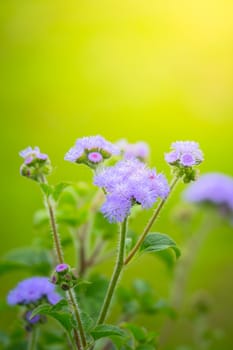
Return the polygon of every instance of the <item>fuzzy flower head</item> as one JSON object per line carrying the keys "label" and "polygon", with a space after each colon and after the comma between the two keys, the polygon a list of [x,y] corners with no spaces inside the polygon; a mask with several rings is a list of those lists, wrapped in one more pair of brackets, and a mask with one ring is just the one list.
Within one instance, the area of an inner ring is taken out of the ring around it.
{"label": "fuzzy flower head", "polygon": [[157,174],[155,170],[151,170],[143,163],[136,159],[132,159],[128,160],[124,160],[119,162],[115,165],[104,169],[95,175],[94,183],[105,190],[106,194],[106,200],[102,207],[101,211],[110,222],[122,222],[130,213],[131,208],[134,204],[138,204],[147,209],[152,207],[156,201],[158,197],[165,198],[169,192],[169,187],[166,178],[161,174]]}
{"label": "fuzzy flower head", "polygon": [[120,152],[118,148],[113,144],[106,140],[101,136],[97,135],[97,136],[84,137],[77,140],[75,145],[67,152],[64,159],[74,163],[83,163],[94,169],[101,163],[105,160],[109,158],[114,155],[118,155]]}
{"label": "fuzzy flower head", "polygon": [[49,158],[47,154],[41,153],[39,147],[35,147],[34,150],[32,147],[28,147],[25,149],[18,153],[24,160],[24,161],[20,169],[20,174],[36,181],[40,181],[41,176],[45,176],[50,174],[52,169],[51,164]]}
{"label": "fuzzy flower head", "polygon": [[183,178],[184,182],[188,182],[196,180],[196,172],[193,166],[199,165],[203,160],[203,154],[199,147],[199,143],[192,141],[178,141],[173,143],[172,144],[172,151],[165,154],[165,159],[170,165],[174,167],[176,175]]}
{"label": "fuzzy flower head", "polygon": [[18,284],[14,289],[10,291],[7,297],[7,303],[10,305],[25,305],[32,304],[36,306],[40,304],[41,302],[45,301],[51,304],[55,304],[61,299],[60,295],[55,292],[55,286],[50,282],[48,278],[44,277],[32,277],[19,282]]}
{"label": "fuzzy flower head", "polygon": [[150,151],[149,146],[146,142],[140,141],[136,143],[128,143],[128,141],[124,139],[123,139],[119,141],[118,140],[117,145],[120,149],[125,159],[131,159],[136,158],[143,162],[147,162],[149,157]]}
{"label": "fuzzy flower head", "polygon": [[208,173],[203,175],[194,183],[189,186],[186,190],[183,195],[184,199],[189,202],[198,204],[209,203],[219,208],[222,213],[233,213],[233,177],[228,176],[224,174],[218,173]]}
{"label": "fuzzy flower head", "polygon": [[77,275],[76,270],[72,269],[71,269],[69,265],[65,263],[61,263],[56,266],[55,270],[52,275],[51,280],[52,283],[58,285],[64,290],[69,290],[69,289],[74,287],[77,283],[78,276]]}

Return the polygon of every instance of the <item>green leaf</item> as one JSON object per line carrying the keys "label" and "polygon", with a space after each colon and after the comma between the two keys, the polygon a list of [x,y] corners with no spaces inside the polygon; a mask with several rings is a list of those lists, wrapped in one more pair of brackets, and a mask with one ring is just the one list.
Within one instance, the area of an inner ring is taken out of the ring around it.
{"label": "green leaf", "polygon": [[72,315],[67,311],[61,311],[60,308],[61,308],[65,305],[64,301],[60,301],[60,305],[56,305],[52,306],[49,304],[43,304],[34,309],[31,315],[31,319],[32,318],[36,315],[41,314],[46,315],[53,318],[58,321],[63,328],[68,332],[72,331],[73,326],[73,322]]}
{"label": "green leaf", "polygon": [[90,332],[93,337],[95,340],[106,337],[109,338],[113,337],[111,336],[116,336],[124,338],[126,337],[126,333],[123,330],[116,326],[104,324],[96,326],[96,327]]}
{"label": "green leaf", "polygon": [[11,266],[17,268],[21,268],[26,267],[30,269],[36,273],[43,273],[48,274],[51,268],[52,262],[51,254],[49,250],[43,249],[36,247],[21,247],[23,248],[14,249],[8,252],[3,258],[2,264],[6,263],[5,267],[9,270]]}
{"label": "green leaf", "polygon": [[35,316],[39,314],[45,314],[49,313],[49,312],[51,309],[51,305],[46,303],[41,305],[40,305],[33,310],[31,314],[31,318],[30,316],[31,319]]}
{"label": "green leaf", "polygon": [[55,186],[53,190],[53,194],[52,194],[55,201],[58,201],[59,198],[64,189],[70,185],[69,183],[62,182],[56,185]]}
{"label": "green leaf", "polygon": [[88,315],[88,313],[82,311],[81,314],[82,323],[84,328],[87,333],[92,329],[94,324],[94,320]]}
{"label": "green leaf", "polygon": [[59,311],[65,309],[69,308],[68,307],[68,303],[66,299],[61,299],[60,301],[52,306],[52,310],[55,311]]}
{"label": "green leaf", "polygon": [[166,234],[158,233],[151,233],[146,236],[146,237],[141,246],[140,251],[141,253],[148,252],[156,252],[165,250],[169,248],[173,250],[177,259],[180,255],[180,251],[176,244],[174,240],[167,235]]}
{"label": "green leaf", "polygon": [[0,275],[14,271],[22,269],[29,268],[24,264],[15,262],[7,261],[1,261],[0,264]]}
{"label": "green leaf", "polygon": [[144,342],[146,339],[146,333],[144,328],[137,326],[131,323],[126,323],[122,326],[125,328],[129,330],[133,335],[135,339],[139,342]]}
{"label": "green leaf", "polygon": [[49,197],[53,192],[53,187],[47,184],[43,183],[41,183],[40,186],[41,189],[43,193],[44,193],[46,197]]}

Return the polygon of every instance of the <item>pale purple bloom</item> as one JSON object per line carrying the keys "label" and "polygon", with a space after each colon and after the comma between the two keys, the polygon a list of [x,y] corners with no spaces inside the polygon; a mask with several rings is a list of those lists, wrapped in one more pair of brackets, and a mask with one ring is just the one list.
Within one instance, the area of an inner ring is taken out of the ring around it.
{"label": "pale purple bloom", "polygon": [[56,272],[59,272],[57,273],[67,271],[69,269],[69,265],[64,263],[57,265],[56,268]]}
{"label": "pale purple bloom", "polygon": [[43,299],[44,297],[48,302],[52,304],[56,304],[61,298],[55,291],[55,287],[49,280],[47,277],[32,277],[19,282],[18,284],[14,289],[10,291],[7,297],[7,301],[9,305],[25,304],[32,304],[37,303]]}
{"label": "pale purple bloom", "polygon": [[48,155],[40,152],[40,151],[39,147],[35,147],[34,149],[31,147],[27,147],[27,148],[23,150],[20,152],[19,153],[20,156],[25,159],[24,163],[28,165],[29,164],[35,159],[42,160],[46,160],[48,159]]}
{"label": "pale purple bloom", "polygon": [[161,174],[157,174],[155,170],[151,170],[143,163],[136,159],[131,159],[129,160],[124,160],[119,162],[115,165],[104,169],[95,176],[94,183],[106,191],[106,200],[101,210],[110,222],[122,222],[130,213],[131,206],[138,203],[144,208],[151,208],[156,201],[158,197],[165,198],[169,192],[169,187],[166,178]]}
{"label": "pale purple bloom", "polygon": [[[67,152],[65,156],[65,160],[72,162],[84,163],[89,160],[90,162],[97,163],[101,162],[102,160],[110,157],[113,155],[119,155],[119,149],[115,145],[110,142],[106,140],[101,136],[97,135],[97,136],[84,137],[77,140],[75,145]],[[99,156],[96,155],[99,154]]]}
{"label": "pale purple bloom", "polygon": [[128,143],[128,141],[124,139],[121,140],[117,142],[117,145],[123,153],[124,154],[124,158],[127,159],[137,158],[141,160],[145,161],[149,158],[150,148],[149,150],[149,145],[145,142],[141,141],[134,143]]}
{"label": "pale purple bloom", "polygon": [[208,202],[214,204],[218,206],[224,206],[233,212],[233,177],[231,177],[221,173],[208,173],[201,176],[197,181],[192,184],[185,190],[183,195],[184,199],[190,202],[197,203],[201,203]]}
{"label": "pale purple bloom", "polygon": [[40,315],[36,315],[31,318],[32,312],[34,311],[29,310],[31,311],[27,311],[25,315],[25,318],[27,321],[28,322],[31,324],[35,324],[39,322],[41,318],[41,316]]}
{"label": "pale purple bloom", "polygon": [[192,141],[178,141],[173,143],[172,144],[172,151],[169,153],[165,154],[165,159],[169,164],[176,165],[180,165],[179,164],[185,167],[191,167],[195,165],[200,164],[203,160],[203,154],[199,147],[199,143]]}

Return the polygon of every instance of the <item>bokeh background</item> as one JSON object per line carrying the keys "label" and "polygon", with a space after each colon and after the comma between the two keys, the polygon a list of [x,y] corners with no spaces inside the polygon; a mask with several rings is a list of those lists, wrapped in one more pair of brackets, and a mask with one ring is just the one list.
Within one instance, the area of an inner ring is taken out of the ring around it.
{"label": "bokeh background", "polygon": [[[163,159],[164,152],[168,150],[172,141],[186,139],[198,141],[205,154],[205,161],[200,171],[219,171],[232,175],[233,133],[233,2],[229,0],[164,1],[150,0],[121,0],[115,1],[75,0],[2,0],[0,5],[1,37],[0,41],[1,49],[1,155],[1,255],[11,248],[28,245],[36,233],[33,228],[32,219],[34,211],[41,207],[41,194],[33,182],[27,181],[19,175],[20,159],[17,152],[29,145],[39,145],[42,151],[48,153],[56,167],[51,179],[54,183],[61,180],[91,180],[91,173],[86,169],[64,162],[64,154],[72,145],[76,138],[87,135],[101,134],[113,142],[123,137],[130,141],[145,140],[150,144],[152,151],[151,163],[170,177],[169,170]],[[232,256],[233,238],[232,226],[227,225],[211,234],[201,251],[189,281],[189,291],[201,288],[209,290],[214,299],[215,306],[211,321],[214,327],[224,329],[225,335],[212,349],[231,350],[233,346],[232,293],[233,260]],[[135,263],[127,272],[126,282],[139,274],[152,282],[160,295],[167,295],[169,277],[164,266],[149,257]],[[173,207],[179,201],[184,185],[179,185],[172,199],[165,209],[157,225],[158,230],[168,233],[179,240],[179,234],[170,219]],[[14,274],[1,278],[1,297],[5,298],[6,293],[18,279]],[[0,320],[1,327],[8,328],[11,318]],[[143,221],[149,214],[145,214],[138,223],[139,230],[143,225]],[[182,330],[173,337],[174,344],[182,335]],[[157,321],[147,320],[151,327]]]}

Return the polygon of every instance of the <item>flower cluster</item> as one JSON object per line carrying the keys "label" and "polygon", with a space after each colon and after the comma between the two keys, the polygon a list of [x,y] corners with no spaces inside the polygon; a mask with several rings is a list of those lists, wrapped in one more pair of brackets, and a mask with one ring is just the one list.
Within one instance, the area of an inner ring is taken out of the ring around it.
{"label": "flower cluster", "polygon": [[233,210],[233,178],[224,174],[218,173],[208,173],[203,175],[194,183],[188,187],[184,194],[184,199],[192,203],[211,203],[219,207],[225,208],[232,212]]}
{"label": "flower cluster", "polygon": [[118,148],[113,144],[106,140],[101,136],[97,135],[97,136],[84,137],[77,140],[75,145],[69,150],[65,156],[65,160],[76,163],[83,163],[95,169],[100,163],[109,158],[113,155],[118,155],[120,152]]}
{"label": "flower cluster", "polygon": [[199,147],[199,143],[192,141],[178,141],[173,143],[172,144],[172,151],[165,154],[165,160],[172,166],[174,166],[176,175],[179,177],[183,177],[184,182],[188,182],[196,180],[196,172],[192,167],[199,164],[203,161],[203,154]]}
{"label": "flower cluster", "polygon": [[71,269],[69,265],[65,263],[63,263],[57,265],[54,273],[53,274],[51,278],[51,282],[54,284],[59,285],[64,291],[68,290],[76,285],[77,281],[77,275],[75,270]]}
{"label": "flower cluster", "polygon": [[34,149],[31,147],[29,147],[19,153],[19,154],[23,159],[24,157],[24,162],[21,167],[20,170],[21,175],[25,176],[32,179],[36,181],[40,181],[42,177],[50,174],[52,169],[51,164],[49,158],[47,154],[41,153],[39,147],[35,147]]}
{"label": "flower cluster", "polygon": [[14,289],[10,291],[7,297],[7,301],[9,305],[24,305],[31,304],[38,305],[41,301],[45,300],[51,304],[56,304],[60,299],[60,295],[55,292],[55,288],[53,284],[49,280],[47,277],[32,277],[19,282],[18,284]]}
{"label": "flower cluster", "polygon": [[44,302],[50,303],[52,305],[58,303],[61,299],[60,295],[55,292],[55,286],[45,277],[32,277],[19,282],[17,286],[12,290],[8,293],[7,300],[8,304],[12,306],[17,305],[22,305],[26,307],[26,310],[23,316],[24,322],[26,323],[25,327],[27,331],[31,331],[34,325],[38,323],[44,323],[46,320],[45,316],[41,315],[36,315],[32,317],[31,316],[34,308]]}
{"label": "flower cluster", "polygon": [[117,145],[120,149],[125,159],[129,159],[136,158],[143,162],[145,162],[148,160],[150,152],[149,145],[145,142],[141,141],[134,143],[128,143],[127,140],[123,139],[119,141],[118,140]]}
{"label": "flower cluster", "polygon": [[101,209],[103,213],[110,222],[122,222],[130,213],[131,207],[135,204],[140,204],[144,208],[151,208],[156,201],[158,197],[165,198],[169,192],[169,187],[166,178],[161,174],[157,174],[155,170],[152,170],[146,167],[146,165],[136,159],[129,160],[124,160],[119,162],[115,165],[104,169],[95,175],[94,183],[105,190],[106,194],[106,200]]}

